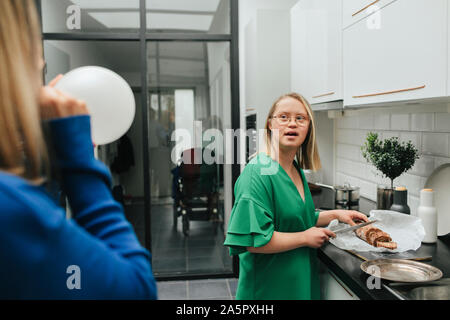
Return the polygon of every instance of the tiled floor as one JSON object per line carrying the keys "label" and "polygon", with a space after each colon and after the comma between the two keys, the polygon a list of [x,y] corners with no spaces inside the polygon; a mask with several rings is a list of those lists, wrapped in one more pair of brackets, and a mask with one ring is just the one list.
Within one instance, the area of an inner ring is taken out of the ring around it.
{"label": "tiled floor", "polygon": [[235,299],[237,284],[238,279],[233,278],[228,279],[217,279],[199,280],[177,281],[161,281],[157,282],[158,292],[158,298],[161,300],[231,300]]}
{"label": "tiled floor", "polygon": [[[215,229],[210,221],[191,221],[190,226],[190,235],[186,238],[182,232],[181,217],[178,218],[178,225],[177,229],[173,229],[173,206],[170,204],[163,204],[159,205],[152,205],[152,218],[151,222],[152,238],[152,266],[155,276],[196,274],[231,273],[232,269],[232,261],[227,248],[223,245],[224,239],[223,229],[219,227]],[[143,242],[145,234],[143,212],[143,204],[135,204],[125,207],[127,218],[132,224],[139,239],[143,245]]]}

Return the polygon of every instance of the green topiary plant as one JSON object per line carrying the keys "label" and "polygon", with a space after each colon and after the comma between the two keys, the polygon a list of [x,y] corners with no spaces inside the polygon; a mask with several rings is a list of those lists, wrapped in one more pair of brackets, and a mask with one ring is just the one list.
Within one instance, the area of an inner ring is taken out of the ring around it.
{"label": "green topiary plant", "polygon": [[393,180],[410,169],[414,165],[415,161],[419,158],[418,151],[410,141],[406,142],[400,142],[398,137],[389,138],[382,141],[378,139],[378,134],[376,133],[369,132],[366,139],[365,145],[361,148],[362,154],[367,161],[375,166],[383,175],[391,180],[391,189],[393,189]]}

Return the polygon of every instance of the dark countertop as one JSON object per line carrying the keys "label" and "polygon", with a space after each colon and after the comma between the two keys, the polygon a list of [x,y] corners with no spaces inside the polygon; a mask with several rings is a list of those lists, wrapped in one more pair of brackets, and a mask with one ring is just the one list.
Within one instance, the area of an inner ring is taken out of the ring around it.
{"label": "dark countertop", "polygon": [[[380,300],[400,299],[389,288],[390,281],[382,280],[382,285],[380,289],[369,289],[367,285],[368,276],[359,268],[363,261],[357,257],[347,252],[336,247],[332,243],[328,243],[318,250],[318,256],[322,263],[326,266],[350,289],[361,299]],[[438,238],[437,244],[422,244],[418,250],[391,256],[397,258],[398,256],[417,257],[432,256],[432,261],[424,262],[440,269],[443,273],[443,278],[450,277],[450,234]],[[376,207],[375,202],[362,198],[360,200],[360,212],[367,214]],[[370,259],[380,258],[382,254],[364,252],[360,254]]]}

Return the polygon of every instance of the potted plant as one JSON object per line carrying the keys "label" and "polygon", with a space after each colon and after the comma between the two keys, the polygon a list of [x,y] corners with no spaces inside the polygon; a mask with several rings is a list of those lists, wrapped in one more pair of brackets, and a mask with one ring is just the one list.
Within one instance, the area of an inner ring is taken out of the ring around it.
{"label": "potted plant", "polygon": [[369,132],[367,135],[366,141],[363,147],[361,148],[363,157],[385,176],[391,180],[390,188],[378,188],[377,193],[377,209],[388,209],[391,207],[393,200],[393,183],[395,179],[408,170],[414,165],[415,161],[419,158],[418,151],[410,141],[406,142],[400,142],[398,137],[393,137],[382,140],[378,140],[378,133]]}

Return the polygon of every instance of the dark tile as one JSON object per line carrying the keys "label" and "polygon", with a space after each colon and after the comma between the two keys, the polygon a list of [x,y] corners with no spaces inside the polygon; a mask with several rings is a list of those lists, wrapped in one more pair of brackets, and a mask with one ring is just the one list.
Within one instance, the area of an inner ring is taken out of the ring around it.
{"label": "dark tile", "polygon": [[135,229],[134,230],[135,234],[141,245],[145,247],[145,230],[142,228],[137,228]]}
{"label": "dark tile", "polygon": [[165,229],[163,230],[158,230],[155,235],[154,233],[154,238],[156,238],[161,241],[162,240],[172,240],[176,239],[180,240],[185,241],[187,240],[185,236],[182,233],[172,229]]}
{"label": "dark tile", "polygon": [[210,298],[206,298],[203,300],[233,300],[231,296],[225,296],[227,297],[222,297]]}
{"label": "dark tile", "polygon": [[171,272],[186,272],[186,259],[180,259],[176,258],[178,259],[154,259],[152,260],[152,264],[153,272],[156,274],[161,274]]}
{"label": "dark tile", "polygon": [[212,256],[212,257],[189,258],[188,257],[187,267],[188,271],[195,271],[200,272],[202,271],[211,272],[214,270],[218,272],[223,271],[224,267],[223,263],[220,258]]}
{"label": "dark tile", "polygon": [[213,239],[189,239],[187,243],[187,246],[190,247],[205,247],[216,246],[217,244],[217,242]]}
{"label": "dark tile", "polygon": [[145,206],[141,205],[131,204],[133,205],[125,205],[124,207],[124,211],[126,219],[134,226],[137,227],[141,226],[142,228],[144,225],[144,207]]}
{"label": "dark tile", "polygon": [[217,256],[222,251],[216,246],[212,246],[208,247],[190,247],[188,248],[188,252],[189,258],[195,258],[204,257]]}
{"label": "dark tile", "polygon": [[158,248],[154,250],[153,254],[154,258],[160,259],[177,258],[181,259],[182,258],[186,258],[187,254],[187,249],[185,248]]}
{"label": "dark tile", "polygon": [[227,284],[226,280],[208,280],[188,281],[188,299],[209,299],[231,297]]}
{"label": "dark tile", "polygon": [[238,279],[232,278],[233,279],[228,279],[228,283],[230,290],[232,296],[235,297],[237,289]]}
{"label": "dark tile", "polygon": [[158,295],[158,299],[163,300],[187,300],[187,281],[161,281],[157,283]]}
{"label": "dark tile", "polygon": [[184,239],[176,238],[161,238],[163,239],[158,239],[156,245],[158,249],[163,248],[183,248],[186,244],[185,240]]}
{"label": "dark tile", "polygon": [[[205,274],[216,273],[231,272],[232,258],[223,259],[224,251],[229,252],[223,245],[224,239],[223,231],[218,227],[215,231],[210,221],[190,221],[190,234],[187,238],[182,231],[182,226],[181,217],[178,218],[178,229],[173,228],[173,205],[152,205],[152,229],[151,227],[153,261],[155,274],[160,275],[173,273],[176,274],[188,274],[192,272]],[[169,259],[175,259],[173,264],[168,263]],[[145,232],[138,237],[143,239]]]}
{"label": "dark tile", "polygon": [[224,246],[221,251],[221,257],[225,267],[230,269],[232,268],[232,264],[233,260],[231,256],[229,254],[229,248]]}

